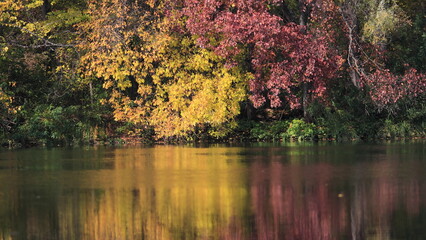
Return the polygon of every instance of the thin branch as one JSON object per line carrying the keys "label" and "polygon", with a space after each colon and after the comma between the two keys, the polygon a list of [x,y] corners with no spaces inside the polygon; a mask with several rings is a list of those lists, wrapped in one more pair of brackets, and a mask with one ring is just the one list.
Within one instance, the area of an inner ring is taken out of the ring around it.
{"label": "thin branch", "polygon": [[67,48],[65,47],[74,48],[74,46],[72,45],[61,44],[49,45],[45,43],[46,44],[29,45],[24,45],[16,43],[8,43],[12,46],[14,46],[26,49],[33,49],[49,47],[56,48],[62,47]]}
{"label": "thin branch", "polygon": [[11,44],[17,46],[24,48],[36,48],[49,47],[54,48],[58,47],[71,48],[75,48],[75,46],[70,44],[60,44],[54,43],[48,40],[29,30],[24,27],[19,26],[14,24],[8,24],[0,23],[0,25],[17,28],[21,30],[23,32],[25,32],[38,39],[42,41],[43,43],[44,44],[32,45],[28,45],[30,46],[18,44]]}

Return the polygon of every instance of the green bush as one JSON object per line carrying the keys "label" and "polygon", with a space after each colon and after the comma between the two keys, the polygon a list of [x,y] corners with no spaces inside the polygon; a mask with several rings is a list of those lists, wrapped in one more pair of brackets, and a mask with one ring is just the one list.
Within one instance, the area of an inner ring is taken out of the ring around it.
{"label": "green bush", "polygon": [[264,141],[271,140],[276,141],[281,139],[284,132],[285,133],[286,132],[289,126],[289,122],[287,121],[276,121],[272,122],[266,122],[254,123],[253,126],[250,131],[250,138],[254,140],[260,141]]}
{"label": "green bush", "polygon": [[423,128],[423,132],[416,129],[413,125],[406,121],[398,122],[400,123],[394,123],[392,120],[389,119],[385,120],[384,124],[378,132],[377,137],[378,138],[385,139],[406,138],[420,136],[424,136],[424,130]]}
{"label": "green bush", "polygon": [[273,138],[273,136],[269,130],[267,125],[268,124],[260,122],[262,123],[256,123],[252,129],[250,131],[250,137],[255,140],[260,141],[269,140]]}
{"label": "green bush", "polygon": [[49,105],[38,105],[33,111],[29,112],[22,111],[26,120],[23,124],[19,126],[17,133],[15,135],[15,139],[19,142],[31,142],[35,144],[65,144],[69,145],[82,140],[86,131],[89,131],[89,126],[81,121],[81,112],[80,108],[76,106],[62,107],[57,107]]}
{"label": "green bush", "polygon": [[306,123],[305,121],[298,119],[294,119],[289,125],[289,126],[286,132],[282,134],[283,137],[288,138],[296,138],[299,140],[309,139],[313,139],[317,136],[319,132],[317,128],[314,124],[310,123]]}
{"label": "green bush", "polygon": [[327,109],[324,115],[324,117],[320,117],[316,119],[318,125],[321,126],[318,135],[323,138],[346,139],[354,139],[359,137],[356,131],[353,126],[353,122],[351,121],[352,117],[346,112],[339,110],[332,112],[328,109]]}
{"label": "green bush", "polygon": [[274,139],[278,139],[283,137],[282,136],[288,129],[290,125],[290,122],[288,121],[275,121],[277,122],[273,122],[270,126],[270,131],[273,136]]}

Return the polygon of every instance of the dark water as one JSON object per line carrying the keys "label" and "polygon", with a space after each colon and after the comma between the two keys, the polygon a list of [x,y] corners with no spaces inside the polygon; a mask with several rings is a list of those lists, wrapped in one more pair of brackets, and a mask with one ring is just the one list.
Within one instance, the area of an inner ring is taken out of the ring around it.
{"label": "dark water", "polygon": [[54,149],[31,149],[15,151],[0,150],[0,239],[71,239],[103,240],[112,239],[233,239],[272,239],[308,240],[325,239],[370,239],[379,240],[426,239],[426,142],[411,143],[369,144],[310,144],[189,147],[159,146],[148,148],[143,147]]}

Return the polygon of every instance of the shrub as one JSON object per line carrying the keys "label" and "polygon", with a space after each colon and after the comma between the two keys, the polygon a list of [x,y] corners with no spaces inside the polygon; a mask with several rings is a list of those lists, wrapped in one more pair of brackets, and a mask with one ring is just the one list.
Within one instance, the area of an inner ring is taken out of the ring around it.
{"label": "shrub", "polygon": [[405,138],[424,135],[424,132],[420,131],[413,126],[413,125],[406,121],[395,123],[392,120],[389,119],[385,120],[384,124],[380,129],[377,134],[377,137],[383,139]]}
{"label": "shrub", "polygon": [[316,126],[314,124],[310,123],[306,123],[305,121],[298,119],[294,119],[289,125],[288,129],[287,130],[282,136],[286,138],[297,138],[298,140],[309,139],[314,139],[314,137],[318,135],[318,130]]}
{"label": "shrub", "polygon": [[76,141],[80,141],[83,139],[84,133],[90,129],[89,126],[81,122],[81,113],[80,108],[76,106],[62,107],[56,107],[49,105],[40,105],[30,112],[23,112],[26,121],[19,127],[17,132],[15,135],[15,139],[19,142],[31,142],[36,144],[41,143],[50,145],[51,144],[72,144]]}

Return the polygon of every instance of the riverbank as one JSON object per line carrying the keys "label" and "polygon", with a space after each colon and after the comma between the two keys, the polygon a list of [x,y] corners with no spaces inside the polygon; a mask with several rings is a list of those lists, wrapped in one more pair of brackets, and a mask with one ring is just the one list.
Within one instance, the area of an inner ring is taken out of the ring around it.
{"label": "riverbank", "polygon": [[309,123],[299,119],[292,120],[270,121],[255,121],[243,120],[238,122],[236,127],[227,131],[223,136],[217,137],[213,137],[211,133],[211,129],[207,127],[201,128],[196,132],[192,132],[183,136],[177,136],[165,138],[158,138],[152,129],[146,129],[135,134],[135,131],[128,131],[128,134],[115,134],[106,135],[105,132],[97,130],[97,135],[90,134],[86,134],[86,138],[76,139],[32,139],[29,141],[20,142],[12,139],[2,140],[2,147],[9,148],[22,148],[38,146],[56,146],[101,145],[170,144],[195,143],[230,143],[253,142],[332,142],[385,141],[389,140],[400,141],[422,139],[426,139],[426,131],[420,127],[412,125],[406,122],[394,123],[388,120],[376,125],[360,124],[355,126],[349,123],[329,124]]}

